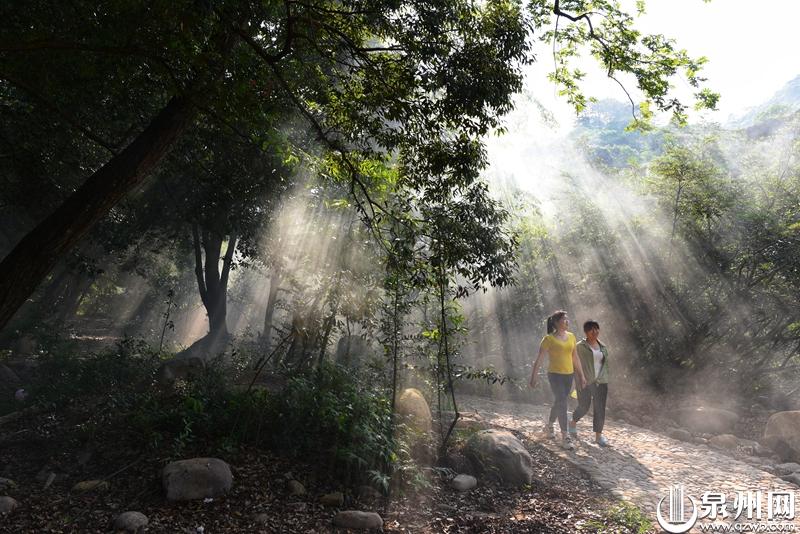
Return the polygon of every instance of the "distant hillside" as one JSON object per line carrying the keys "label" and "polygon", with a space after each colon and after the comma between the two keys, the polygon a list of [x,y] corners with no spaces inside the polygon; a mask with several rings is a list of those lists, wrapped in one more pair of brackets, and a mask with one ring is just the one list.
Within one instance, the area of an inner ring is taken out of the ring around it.
{"label": "distant hillside", "polygon": [[645,133],[625,130],[632,120],[630,103],[607,99],[591,104],[578,120],[575,128],[570,136],[577,145],[583,148],[593,161],[612,168],[624,168],[633,161],[644,163],[651,160],[662,152],[665,136],[700,139],[704,136],[713,135],[726,139],[725,146],[739,150],[747,150],[747,143],[763,141],[782,133],[796,138],[800,119],[800,75],[786,84],[767,101],[749,110],[740,117],[721,125],[710,123],[692,124],[685,128],[677,128],[671,125]]}
{"label": "distant hillside", "polygon": [[800,109],[800,76],[797,76],[778,91],[767,101],[747,111],[740,117],[731,120],[725,125],[729,128],[738,129],[743,129],[750,128],[759,124],[769,123],[775,120],[784,118]]}
{"label": "distant hillside", "polygon": [[595,160],[609,167],[623,167],[629,164],[630,160],[646,161],[652,158],[654,154],[660,153],[663,145],[663,132],[659,130],[646,133],[625,130],[633,118],[630,104],[610,99],[604,99],[592,104],[579,117],[575,128],[570,136],[578,146],[584,146]]}

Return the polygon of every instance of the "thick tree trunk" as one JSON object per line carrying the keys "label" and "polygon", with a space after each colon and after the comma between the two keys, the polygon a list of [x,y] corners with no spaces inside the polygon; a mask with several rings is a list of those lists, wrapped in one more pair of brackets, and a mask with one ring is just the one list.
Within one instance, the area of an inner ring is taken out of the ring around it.
{"label": "thick tree trunk", "polygon": [[[195,271],[201,298],[209,318],[209,336],[213,338],[227,337],[228,333],[226,320],[227,312],[227,292],[228,280],[234,252],[238,237],[230,234],[224,257],[220,257],[224,238],[204,229],[201,240],[199,227],[196,223],[193,227],[193,237],[195,256]],[[223,263],[221,273],[219,263],[221,258]],[[203,252],[206,256],[203,264]]]}
{"label": "thick tree trunk", "polygon": [[130,191],[144,180],[168,152],[176,140],[191,123],[197,111],[186,96],[172,98],[141,134],[127,147],[98,170],[57,209],[22,239],[0,264],[0,330],[4,327],[64,254],[74,247],[89,230],[101,219]]}

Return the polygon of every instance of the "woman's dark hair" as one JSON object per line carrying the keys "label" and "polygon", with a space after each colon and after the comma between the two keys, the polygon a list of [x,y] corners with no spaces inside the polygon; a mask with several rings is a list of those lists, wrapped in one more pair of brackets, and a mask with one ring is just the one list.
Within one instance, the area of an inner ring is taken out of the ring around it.
{"label": "woman's dark hair", "polygon": [[599,329],[600,327],[598,322],[593,320],[587,320],[583,325],[583,329],[584,333],[587,333],[594,328],[595,328]]}
{"label": "woman's dark hair", "polygon": [[568,312],[561,310],[556,311],[548,317],[546,322],[547,334],[553,334],[557,329],[556,325],[558,321],[566,315]]}

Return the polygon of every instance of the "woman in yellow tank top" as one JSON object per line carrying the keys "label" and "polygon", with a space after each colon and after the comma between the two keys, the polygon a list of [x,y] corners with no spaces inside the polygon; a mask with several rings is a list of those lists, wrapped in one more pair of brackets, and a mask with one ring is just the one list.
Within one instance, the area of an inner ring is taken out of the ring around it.
{"label": "woman in yellow tank top", "polygon": [[547,335],[542,339],[537,357],[534,364],[530,382],[532,388],[536,387],[539,368],[544,355],[548,355],[548,378],[554,398],[552,407],[546,425],[546,431],[550,437],[555,437],[553,425],[557,418],[562,434],[564,447],[568,449],[575,449],[568,432],[567,417],[567,399],[571,390],[573,374],[577,377],[576,382],[578,388],[583,388],[586,382],[576,348],[576,338],[574,334],[568,331],[569,322],[566,311],[557,311],[547,318]]}

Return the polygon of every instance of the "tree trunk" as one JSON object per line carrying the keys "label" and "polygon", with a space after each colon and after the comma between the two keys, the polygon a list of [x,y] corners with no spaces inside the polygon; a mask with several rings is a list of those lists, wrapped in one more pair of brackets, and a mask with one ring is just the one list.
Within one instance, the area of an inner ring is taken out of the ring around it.
{"label": "tree trunk", "polygon": [[281,275],[281,269],[275,265],[270,281],[270,285],[264,320],[264,326],[262,334],[262,342],[267,353],[269,352],[272,338],[272,327],[277,300],[277,295],[280,289]]}
{"label": "tree trunk", "polygon": [[[234,234],[230,235],[228,241],[224,257],[220,256],[224,237],[204,229],[201,240],[198,224],[193,224],[193,240],[195,255],[195,272],[201,299],[207,312],[209,320],[209,336],[215,338],[228,336],[226,320],[227,310],[227,285],[234,252],[238,237]],[[221,273],[219,266],[220,258],[223,262]],[[203,263],[203,252],[206,256]]]}
{"label": "tree trunk", "polygon": [[172,98],[141,134],[119,154],[115,156],[86,180],[63,204],[22,239],[0,264],[0,330],[4,327],[19,308],[64,255],[131,190],[142,182],[162,159],[195,117],[196,110],[187,97],[176,96]]}

